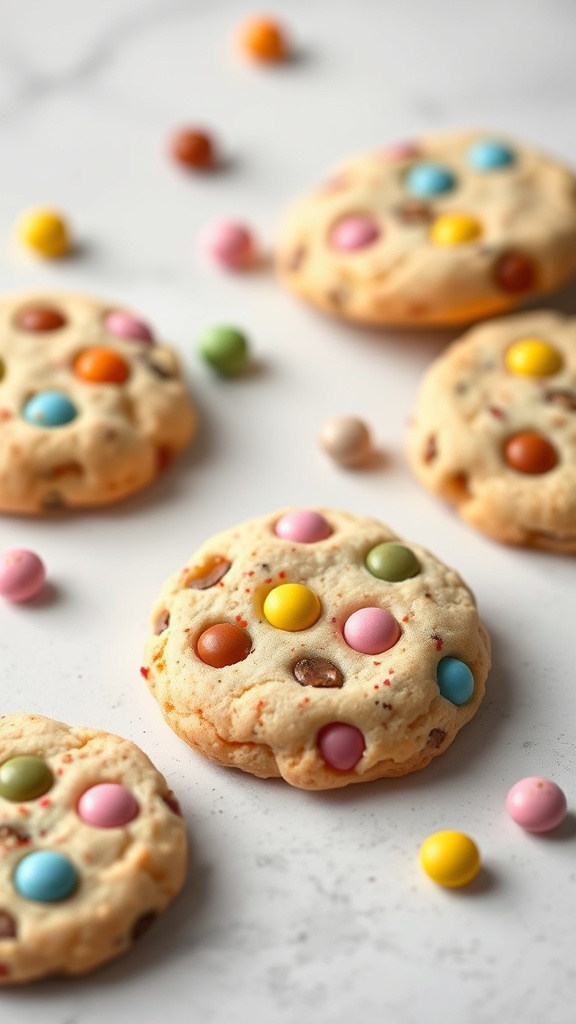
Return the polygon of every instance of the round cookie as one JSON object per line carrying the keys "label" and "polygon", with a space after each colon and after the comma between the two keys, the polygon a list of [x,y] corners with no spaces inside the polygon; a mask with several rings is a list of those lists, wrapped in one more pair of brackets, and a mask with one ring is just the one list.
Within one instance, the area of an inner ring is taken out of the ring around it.
{"label": "round cookie", "polygon": [[443,353],[429,369],[422,381],[408,435],[408,458],[414,473],[429,490],[454,504],[462,518],[487,535],[505,543],[576,553],[576,319],[549,312],[534,312],[491,322],[472,329]]}
{"label": "round cookie", "polygon": [[417,770],[446,749],[481,703],[490,659],[489,635],[480,621],[473,596],[457,574],[417,544],[405,545],[380,521],[336,511],[295,509],[276,512],[247,522],[212,537],[164,586],[151,614],[154,633],[147,642],[143,673],[170,727],[198,751],[214,761],[263,777],[278,776],[303,789],[327,789]]}
{"label": "round cookie", "polygon": [[285,217],[278,239],[276,261],[279,277],[288,288],[325,311],[347,319],[376,324],[436,326],[465,323],[514,308],[528,296],[553,290],[576,271],[576,178],[570,170],[520,142],[500,139],[476,130],[428,137],[354,158],[341,166],[325,184],[295,204]]}
{"label": "round cookie", "polygon": [[156,340],[147,324],[133,315],[88,297],[53,294],[0,299],[0,511],[37,515],[56,508],[91,506],[115,502],[147,485],[188,442],[196,427],[196,416],[184,386],[174,351]]}
{"label": "round cookie", "polygon": [[184,884],[187,856],[186,829],[173,794],[145,754],[133,743],[102,731],[74,727],[37,715],[17,714],[0,717],[0,984],[18,984],[51,975],[84,973],[127,951],[161,913]]}

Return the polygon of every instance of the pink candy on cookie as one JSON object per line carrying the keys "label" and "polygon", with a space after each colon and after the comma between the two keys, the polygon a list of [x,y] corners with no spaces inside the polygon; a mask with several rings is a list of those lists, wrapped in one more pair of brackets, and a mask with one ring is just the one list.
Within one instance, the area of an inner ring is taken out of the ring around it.
{"label": "pink candy on cookie", "polygon": [[347,644],[355,651],[365,654],[379,654],[388,650],[396,644],[402,633],[399,624],[391,613],[378,607],[368,607],[359,609],[350,615],[344,624],[343,634]]}
{"label": "pink candy on cookie", "polygon": [[256,246],[252,233],[244,224],[231,220],[220,220],[206,226],[202,231],[200,237],[200,245],[203,253],[219,264],[229,269],[245,269],[255,262],[256,256]]}
{"label": "pink candy on cookie", "polygon": [[567,801],[564,793],[558,785],[552,781],[539,777],[526,777],[513,785],[509,791],[506,800],[507,811],[515,822],[527,831],[538,833],[552,830],[564,820],[567,810]]}
{"label": "pink candy on cookie", "polygon": [[139,814],[139,806],[134,796],[125,786],[115,783],[102,783],[93,786],[85,791],[80,798],[77,809],[78,814],[82,821],[92,826],[102,828],[115,828],[124,826],[134,819]]}
{"label": "pink candy on cookie", "polygon": [[44,564],[37,554],[27,549],[12,549],[0,555],[0,595],[11,601],[19,602],[28,600],[37,594],[44,584],[46,575]]}
{"label": "pink candy on cookie", "polygon": [[335,249],[346,252],[353,251],[367,247],[377,241],[380,236],[380,229],[376,222],[369,216],[361,214],[348,216],[338,221],[331,233],[330,240],[331,244]]}
{"label": "pink candy on cookie", "polygon": [[120,310],[113,310],[106,315],[104,321],[106,329],[115,336],[149,343],[153,343],[154,340],[152,332],[146,323],[127,312]]}
{"label": "pink candy on cookie", "polygon": [[363,735],[358,728],[349,724],[340,722],[333,722],[323,727],[318,735],[317,742],[318,748],[323,759],[328,766],[338,771],[351,771],[361,758],[366,746]]}
{"label": "pink candy on cookie", "polygon": [[297,543],[316,543],[327,538],[332,532],[332,528],[325,518],[315,511],[306,509],[298,509],[287,513],[278,520],[274,528],[276,535],[284,540],[293,541]]}

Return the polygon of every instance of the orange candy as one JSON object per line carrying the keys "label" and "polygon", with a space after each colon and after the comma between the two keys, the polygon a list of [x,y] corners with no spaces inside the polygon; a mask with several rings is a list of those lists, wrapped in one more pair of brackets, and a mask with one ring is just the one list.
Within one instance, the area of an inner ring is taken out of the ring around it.
{"label": "orange candy", "polygon": [[252,59],[264,62],[281,62],[287,58],[287,46],[284,33],[279,23],[271,19],[263,17],[254,17],[242,25],[240,31],[240,42],[243,49]]}
{"label": "orange candy", "polygon": [[546,473],[555,467],[558,461],[556,450],[548,440],[535,432],[529,431],[523,431],[509,438],[504,447],[504,456],[509,466],[519,472],[532,475],[536,475]]}
{"label": "orange candy", "polygon": [[200,636],[197,642],[196,651],[201,660],[212,667],[221,668],[238,663],[246,658],[252,649],[252,640],[248,633],[239,626],[229,623],[220,623],[206,629]]}
{"label": "orange candy", "polygon": [[121,384],[125,382],[129,375],[129,367],[125,360],[113,350],[105,347],[93,347],[83,351],[76,359],[74,363],[74,370],[77,376],[89,383],[112,383]]}

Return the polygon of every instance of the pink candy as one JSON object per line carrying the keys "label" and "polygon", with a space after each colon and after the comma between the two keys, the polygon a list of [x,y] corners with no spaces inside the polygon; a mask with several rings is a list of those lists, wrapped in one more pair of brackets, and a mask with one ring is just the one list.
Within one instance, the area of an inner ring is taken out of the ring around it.
{"label": "pink candy", "polygon": [[343,635],[348,645],[359,653],[370,654],[379,654],[388,650],[396,644],[401,635],[401,630],[399,624],[391,613],[378,607],[367,607],[358,610],[350,615],[343,626]]}
{"label": "pink candy", "polygon": [[420,155],[420,149],[416,143],[409,141],[398,141],[398,142],[390,144],[384,148],[381,152],[385,159],[392,161],[399,161],[413,159]]}
{"label": "pink candy", "polygon": [[44,584],[46,576],[44,564],[35,553],[26,549],[12,549],[0,555],[0,594],[7,599],[16,602],[28,600],[37,594]]}
{"label": "pink candy", "polygon": [[519,781],[509,790],[506,800],[507,811],[515,822],[528,831],[537,833],[549,831],[561,823],[565,819],[567,808],[567,803],[565,795],[558,785],[552,781],[538,777],[528,777]]}
{"label": "pink candy", "polygon": [[139,813],[139,806],[131,792],[124,786],[114,783],[102,783],[91,787],[83,793],[78,803],[77,812],[82,821],[92,826],[102,828],[115,828],[124,826],[134,819]]}
{"label": "pink candy", "polygon": [[202,251],[214,261],[230,269],[244,269],[254,263],[256,256],[256,246],[252,235],[249,229],[241,223],[230,220],[221,220],[208,225],[201,231],[200,242]]}
{"label": "pink candy", "polygon": [[335,225],[331,233],[330,240],[333,247],[341,251],[354,251],[368,246],[375,242],[380,236],[380,230],[378,226],[369,216],[358,214],[343,218]]}
{"label": "pink candy", "polygon": [[145,342],[151,344],[155,341],[153,335],[147,324],[127,312],[120,310],[113,310],[106,315],[104,321],[106,329],[112,334],[119,337]]}
{"label": "pink candy", "polygon": [[319,750],[323,759],[328,766],[339,771],[351,771],[360,760],[365,749],[365,740],[359,729],[346,723],[334,722],[323,727],[318,734],[317,742]]}
{"label": "pink candy", "polygon": [[280,518],[276,523],[274,529],[277,536],[285,540],[300,543],[315,543],[325,539],[332,534],[332,528],[323,516],[312,510],[301,509],[289,512]]}

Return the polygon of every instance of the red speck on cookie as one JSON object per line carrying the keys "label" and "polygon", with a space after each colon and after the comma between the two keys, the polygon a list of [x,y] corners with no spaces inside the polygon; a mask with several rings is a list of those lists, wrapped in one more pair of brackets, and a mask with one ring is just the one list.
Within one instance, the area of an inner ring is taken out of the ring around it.
{"label": "red speck on cookie", "polygon": [[143,678],[148,679],[149,675],[149,668],[144,666],[140,667],[140,673]]}

